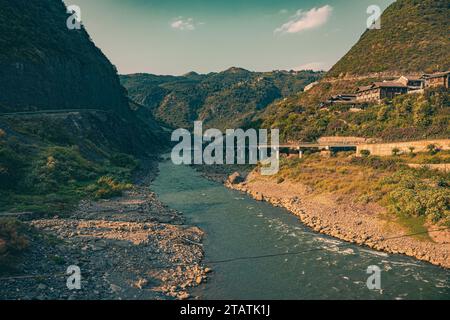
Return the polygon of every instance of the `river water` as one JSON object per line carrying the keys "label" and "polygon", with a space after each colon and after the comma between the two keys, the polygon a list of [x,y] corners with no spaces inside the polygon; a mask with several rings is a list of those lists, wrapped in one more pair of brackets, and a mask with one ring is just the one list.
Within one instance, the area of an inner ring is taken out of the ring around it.
{"label": "river water", "polygon": [[[318,234],[306,227],[293,215],[283,209],[274,207],[267,203],[258,202],[245,195],[204,178],[191,167],[174,165],[169,161],[160,163],[160,174],[154,182],[153,189],[165,204],[184,213],[189,224],[197,225],[207,233],[204,240],[205,261],[214,271],[210,275],[207,283],[194,290],[194,294],[203,299],[450,299],[450,271],[400,255],[390,255],[346,243],[333,238]],[[368,277],[367,268],[374,265],[381,269],[381,290],[369,290],[366,284]]]}

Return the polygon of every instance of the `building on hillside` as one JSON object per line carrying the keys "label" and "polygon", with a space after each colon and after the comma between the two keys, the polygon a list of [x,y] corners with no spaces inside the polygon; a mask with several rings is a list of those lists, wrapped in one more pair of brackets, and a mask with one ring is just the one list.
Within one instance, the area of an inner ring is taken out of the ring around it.
{"label": "building on hillside", "polygon": [[370,102],[374,103],[378,103],[385,99],[392,99],[398,95],[409,94],[420,94],[424,92],[425,88],[444,87],[448,89],[449,87],[449,83],[450,71],[431,74],[425,74],[420,77],[416,76],[402,76],[396,80],[391,81],[375,82],[370,85],[360,87],[356,90],[356,94],[339,94],[331,97],[320,105],[321,109],[327,109],[328,106],[334,104],[351,104],[356,105]]}
{"label": "building on hillside", "polygon": [[400,78],[395,81],[401,83],[404,85],[408,87],[408,91],[419,90],[423,89],[425,85],[425,81],[422,77],[414,76],[401,76]]}
{"label": "building on hillside", "polygon": [[426,74],[422,76],[422,80],[423,79],[425,83],[425,87],[428,88],[440,87],[440,86],[444,87],[448,89],[449,87],[449,83],[450,71],[445,71],[447,72],[443,72],[431,74]]}
{"label": "building on hillside", "polygon": [[386,81],[382,82],[375,82],[371,85],[358,88],[356,94],[356,102],[360,103],[367,102],[379,102],[386,98],[391,99],[398,95],[406,94],[408,91],[408,87],[402,83],[398,82],[390,81]]}

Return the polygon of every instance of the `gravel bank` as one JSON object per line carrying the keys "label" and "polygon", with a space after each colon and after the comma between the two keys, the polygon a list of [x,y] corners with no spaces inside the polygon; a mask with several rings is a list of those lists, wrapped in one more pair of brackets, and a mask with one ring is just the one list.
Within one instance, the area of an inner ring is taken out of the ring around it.
{"label": "gravel bank", "polygon": [[[313,195],[310,190],[301,184],[287,181],[279,183],[270,178],[261,176],[253,171],[242,183],[224,183],[227,187],[247,193],[255,199],[261,201],[266,201],[276,206],[283,207],[299,217],[302,222],[317,232],[329,235],[349,242],[367,246],[374,249],[390,253],[407,255],[446,268],[450,268],[450,230],[428,233],[432,240],[425,240],[410,236],[405,236],[411,233],[393,221],[383,219],[384,209],[376,204],[369,204],[365,205],[356,203],[350,199],[343,201],[337,201],[333,196],[323,195]],[[435,226],[428,230],[435,230],[440,228]]]}
{"label": "gravel bank", "polygon": [[[206,280],[206,272],[201,263],[203,256],[202,238],[204,233],[197,227],[186,225],[181,213],[168,208],[160,202],[148,186],[154,175],[154,170],[148,170],[140,174],[139,184],[134,190],[127,192],[121,197],[109,200],[89,201],[82,201],[77,210],[68,216],[49,219],[34,219],[26,222],[37,231],[29,235],[30,247],[25,251],[15,269],[1,274],[0,299],[84,299],[190,299],[189,288],[199,285]],[[69,290],[66,285],[67,278],[66,271],[70,265],[79,266],[81,271],[81,290]]]}

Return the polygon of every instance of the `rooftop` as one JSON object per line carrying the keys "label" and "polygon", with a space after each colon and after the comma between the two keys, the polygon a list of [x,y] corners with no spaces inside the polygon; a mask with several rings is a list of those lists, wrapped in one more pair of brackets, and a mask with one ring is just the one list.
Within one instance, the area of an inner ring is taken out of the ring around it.
{"label": "rooftop", "polygon": [[442,72],[430,74],[425,74],[421,77],[424,78],[434,78],[446,76],[450,74],[450,71],[444,71],[446,72]]}
{"label": "rooftop", "polygon": [[380,88],[407,88],[407,86],[399,82],[391,81],[384,81],[382,82],[375,82],[372,84],[368,86],[363,86],[358,88],[357,91],[358,92],[362,92],[373,89]]}
{"label": "rooftop", "polygon": [[372,86],[376,88],[379,87],[399,87],[406,88],[408,87],[399,82],[391,81],[384,81],[382,82],[374,82],[374,84]]}
{"label": "rooftop", "polygon": [[403,76],[399,79],[404,78],[410,81],[423,81],[423,76]]}

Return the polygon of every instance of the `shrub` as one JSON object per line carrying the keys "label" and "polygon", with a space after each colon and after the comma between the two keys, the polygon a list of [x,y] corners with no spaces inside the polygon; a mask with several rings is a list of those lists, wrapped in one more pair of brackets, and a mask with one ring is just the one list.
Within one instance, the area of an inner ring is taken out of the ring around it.
{"label": "shrub", "polygon": [[360,152],[361,156],[365,158],[369,157],[371,153],[370,152],[369,150],[361,150]]}
{"label": "shrub", "polygon": [[117,153],[110,157],[110,163],[115,166],[127,168],[131,169],[135,169],[137,166],[137,161],[131,156],[127,154],[121,153]]}
{"label": "shrub", "polygon": [[398,148],[393,148],[392,150],[392,154],[395,156],[399,155],[400,151],[400,149]]}
{"label": "shrub", "polygon": [[9,146],[0,144],[0,189],[4,189],[15,188],[18,182],[23,176],[23,171],[25,164],[21,156],[11,148]]}
{"label": "shrub", "polygon": [[27,248],[29,243],[28,239],[25,235],[26,227],[16,219],[8,218],[0,218],[0,268],[8,267],[10,263],[12,263],[14,256],[18,254],[21,251]]}
{"label": "shrub", "polygon": [[101,176],[97,181],[95,185],[90,185],[90,190],[93,191],[95,198],[103,199],[110,198],[122,195],[122,191],[129,190],[133,187],[131,184],[122,183],[115,181],[113,177],[107,176]]}
{"label": "shrub", "polygon": [[391,171],[396,170],[399,168],[399,164],[393,159],[385,159],[378,156],[369,156],[371,157],[361,158],[355,157],[351,159],[350,163],[352,164],[365,166],[378,170],[387,170]]}
{"label": "shrub", "polygon": [[432,155],[435,155],[438,151],[438,149],[436,145],[434,144],[429,144],[428,146],[427,144],[427,148],[428,152]]}
{"label": "shrub", "polygon": [[439,187],[440,183],[433,185],[427,183],[416,174],[404,171],[402,171],[384,181],[385,184],[390,184],[395,188],[388,194],[389,207],[394,213],[417,217],[421,216],[425,216],[430,220],[434,222],[438,222],[442,219],[447,219],[450,215],[450,191],[444,187]]}
{"label": "shrub", "polygon": [[52,147],[45,150],[38,159],[33,162],[31,171],[28,176],[26,183],[30,189],[34,189],[39,192],[47,192],[56,191],[61,188],[61,184],[65,184],[71,181],[87,181],[97,176],[96,167],[94,164],[82,157],[79,151],[76,147]]}

